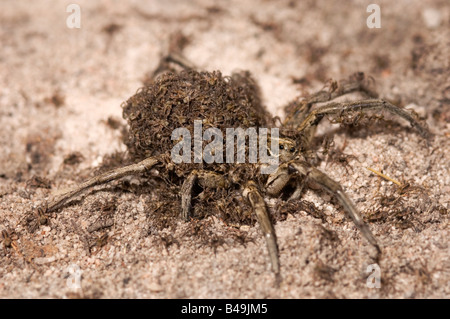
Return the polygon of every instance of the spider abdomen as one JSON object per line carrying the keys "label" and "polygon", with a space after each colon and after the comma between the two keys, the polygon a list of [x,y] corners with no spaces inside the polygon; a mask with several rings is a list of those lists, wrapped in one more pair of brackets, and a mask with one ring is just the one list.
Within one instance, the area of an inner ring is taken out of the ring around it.
{"label": "spider abdomen", "polygon": [[187,128],[193,137],[194,120],[202,120],[203,130],[214,127],[224,132],[228,128],[267,127],[270,116],[261,103],[259,88],[248,72],[235,73],[230,77],[223,77],[219,71],[209,72],[200,72],[191,70],[178,73],[166,73],[158,77],[152,85],[142,88],[122,105],[123,109],[123,117],[128,121],[129,129],[126,144],[131,155],[136,160],[141,160],[148,157],[165,154],[169,154],[175,143],[171,138],[172,132],[178,128]]}

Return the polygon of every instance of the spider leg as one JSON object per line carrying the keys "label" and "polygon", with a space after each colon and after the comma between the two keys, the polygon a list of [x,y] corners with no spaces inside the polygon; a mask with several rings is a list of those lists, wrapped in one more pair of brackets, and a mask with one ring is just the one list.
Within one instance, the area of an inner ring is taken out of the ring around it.
{"label": "spider leg", "polygon": [[379,257],[381,253],[381,249],[372,233],[367,225],[360,216],[355,206],[345,193],[340,184],[335,181],[328,176],[305,161],[298,160],[294,160],[288,163],[289,167],[294,169],[307,178],[315,182],[332,195],[335,196],[344,208],[347,213],[351,218],[356,226],[371,245],[376,248],[378,256]]}
{"label": "spider leg", "polygon": [[169,71],[173,71],[175,70],[171,67],[171,63],[175,64],[179,66],[184,70],[196,70],[197,68],[194,64],[185,58],[180,54],[173,52],[167,55],[162,57],[158,66],[154,72],[153,73],[153,78],[155,78],[159,75]]}
{"label": "spider leg", "polygon": [[295,200],[299,199],[304,188],[304,182],[299,180],[294,191],[291,196],[290,196],[288,200]]}
{"label": "spider leg", "polygon": [[288,163],[282,163],[274,173],[270,174],[268,178],[265,186],[266,192],[268,195],[274,197],[281,193],[282,190],[290,180],[291,176],[289,169]]}
{"label": "spider leg", "polygon": [[278,249],[276,237],[275,230],[269,217],[264,200],[256,185],[253,181],[249,181],[246,186],[243,193],[245,198],[247,197],[256,215],[257,219],[265,238],[273,272],[278,276],[280,272],[280,267],[278,253]]}
{"label": "spider leg", "polygon": [[[291,179],[296,171],[291,169],[290,168],[288,163],[282,163],[274,173],[270,174],[268,178],[265,186],[266,194],[272,197],[278,196]],[[300,197],[304,187],[304,179],[301,178],[301,176],[296,176],[296,183],[294,192],[290,196],[288,200],[295,200]]]}
{"label": "spider leg", "polygon": [[350,76],[349,80],[340,80],[339,82],[333,81],[328,89],[323,89],[311,95],[307,98],[300,102],[299,106],[293,109],[290,115],[287,116],[284,125],[291,125],[296,126],[302,122],[305,118],[313,105],[317,103],[322,103],[330,101],[340,96],[350,93],[359,91],[372,98],[378,98],[378,94],[370,88],[370,82],[361,71]]}
{"label": "spider leg", "polygon": [[197,183],[201,186],[207,188],[228,188],[229,184],[228,180],[222,175],[214,172],[202,170],[193,170],[185,180],[181,188],[181,206],[182,204],[181,217],[187,222],[191,216],[191,211],[192,193],[194,185]]}
{"label": "spider leg", "polygon": [[184,69],[189,70],[194,70],[198,68],[192,63],[192,62],[188,60],[180,54],[172,52],[167,55],[166,59],[168,62],[172,62],[179,65],[180,66]]}
{"label": "spider leg", "polygon": [[315,128],[326,115],[341,115],[346,113],[370,110],[386,110],[395,115],[397,115],[409,121],[412,127],[416,128],[421,136],[425,138],[429,137],[429,132],[427,128],[419,122],[417,116],[410,112],[394,105],[386,101],[377,99],[379,100],[365,100],[353,102],[337,103],[333,102],[325,105],[314,110],[309,114],[297,128],[298,132],[305,132],[306,134]]}
{"label": "spider leg", "polygon": [[75,187],[55,196],[48,204],[47,211],[48,213],[57,209],[70,199],[88,188],[98,185],[103,184],[123,177],[129,175],[138,174],[143,172],[149,169],[155,165],[158,161],[155,157],[150,157],[137,163],[115,169],[94,177],[80,184]]}

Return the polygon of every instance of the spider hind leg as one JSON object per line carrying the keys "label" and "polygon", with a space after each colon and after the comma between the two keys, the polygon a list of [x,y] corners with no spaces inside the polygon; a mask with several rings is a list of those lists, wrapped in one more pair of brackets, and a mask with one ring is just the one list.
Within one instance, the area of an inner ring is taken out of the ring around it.
{"label": "spider hind leg", "polygon": [[150,169],[158,163],[158,159],[154,157],[150,157],[137,163],[122,167],[117,168],[96,176],[72,188],[61,193],[56,195],[47,205],[47,212],[53,211],[59,208],[72,198],[89,188],[98,185],[104,184],[111,181],[130,175],[138,174]]}

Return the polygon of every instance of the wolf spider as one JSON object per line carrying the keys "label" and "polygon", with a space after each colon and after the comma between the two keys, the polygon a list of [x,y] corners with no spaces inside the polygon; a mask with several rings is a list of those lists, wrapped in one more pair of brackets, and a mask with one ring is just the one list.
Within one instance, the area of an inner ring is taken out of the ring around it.
{"label": "wolf spider", "polygon": [[[353,222],[368,242],[377,250],[377,259],[381,253],[381,249],[376,239],[339,183],[335,181],[314,166],[314,153],[312,143],[317,125],[325,117],[342,123],[351,114],[353,122],[367,111],[387,111],[408,121],[425,138],[429,135],[425,125],[420,123],[416,115],[381,99],[377,99],[377,95],[370,87],[370,83],[363,73],[357,73],[348,79],[335,82],[309,97],[291,104],[290,113],[280,127],[281,131],[294,133],[290,136],[284,135],[279,138],[279,159],[280,164],[274,173],[263,176],[248,172],[250,168],[260,167],[258,163],[251,165],[246,163],[242,170],[234,170],[237,164],[191,164],[177,176],[173,172],[175,164],[168,160],[168,149],[163,143],[154,144],[167,137],[146,131],[163,123],[162,128],[176,129],[175,117],[187,127],[186,118],[195,108],[195,98],[206,88],[214,90],[214,86],[223,85],[221,100],[229,98],[229,91],[238,92],[243,91],[238,87],[234,87],[233,83],[246,86],[254,84],[248,73],[235,75],[223,80],[219,72],[211,73],[191,70],[161,76],[133,98],[124,106],[124,115],[130,126],[132,142],[127,145],[131,153],[136,155],[134,164],[114,169],[94,177],[63,193],[49,201],[47,211],[53,211],[61,207],[70,199],[91,187],[109,182],[133,174],[143,174],[154,168],[159,170],[178,187],[181,203],[180,216],[188,222],[192,216],[192,197],[196,184],[204,189],[226,189],[235,188],[248,200],[264,235],[273,272],[279,277],[280,271],[279,254],[275,231],[264,200],[265,196],[275,197],[280,195],[288,184],[295,185],[289,199],[296,199],[300,197],[305,181],[313,181],[337,199]],[[273,120],[258,120],[255,114],[267,112],[258,105],[257,90],[235,103],[231,103],[231,110],[228,115],[238,114],[242,109],[252,121],[242,126],[247,127],[256,122],[261,127],[270,127]],[[217,100],[211,101],[207,108],[203,108],[205,99],[200,102],[203,112],[212,112],[208,119],[212,127],[220,122],[215,119],[222,115]],[[330,102],[336,98],[351,92],[359,92],[370,98],[353,102]],[[165,107],[164,116],[154,115],[146,119],[143,114],[148,111],[155,112]],[[157,99],[164,95],[172,102],[161,105]],[[176,97],[172,98],[175,89],[171,89],[172,83],[178,83],[176,89]],[[313,106],[319,103],[325,104],[312,110]],[[156,152],[153,145],[162,145]],[[142,120],[142,127],[136,124],[138,120]],[[173,112],[181,112],[178,116]]]}

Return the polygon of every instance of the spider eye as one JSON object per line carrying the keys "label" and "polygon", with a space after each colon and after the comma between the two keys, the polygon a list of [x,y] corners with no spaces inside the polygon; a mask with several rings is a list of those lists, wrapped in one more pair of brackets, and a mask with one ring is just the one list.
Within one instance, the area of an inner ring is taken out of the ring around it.
{"label": "spider eye", "polygon": [[291,153],[294,153],[295,152],[295,148],[293,147],[291,147],[290,150]]}
{"label": "spider eye", "polygon": [[282,151],[284,149],[284,145],[281,144],[279,147]]}

